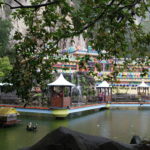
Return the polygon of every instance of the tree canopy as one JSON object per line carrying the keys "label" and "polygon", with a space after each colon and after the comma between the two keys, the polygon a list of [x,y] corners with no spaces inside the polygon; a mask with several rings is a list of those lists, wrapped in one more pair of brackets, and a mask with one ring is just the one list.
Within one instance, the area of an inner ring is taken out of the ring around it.
{"label": "tree canopy", "polygon": [[7,57],[2,57],[4,58],[0,58],[0,81],[6,76],[8,75],[12,68],[12,66],[9,61],[9,58]]}
{"label": "tree canopy", "polygon": [[[133,62],[143,65],[149,65],[149,54],[150,34],[143,31],[141,24],[136,20],[140,20],[146,17],[145,13],[150,11],[148,9],[150,4],[149,0],[78,0],[56,0],[52,1],[48,0],[30,0],[30,5],[23,5],[20,1],[14,0],[16,2],[16,6],[12,6],[4,1],[0,4],[5,4],[11,8],[9,9],[15,9],[12,15],[14,19],[18,20],[23,19],[27,28],[25,35],[19,31],[16,31],[14,35],[15,43],[14,47],[16,52],[16,61],[9,78],[17,89],[18,94],[22,95],[23,98],[28,98],[28,94],[33,84],[38,83],[42,85],[46,84],[46,81],[51,77],[53,69],[53,65],[60,61],[68,61],[60,55],[61,46],[60,48],[59,45],[63,40],[69,38],[71,39],[75,36],[83,35],[88,42],[87,45],[91,45],[99,54],[98,59],[107,59],[114,58],[116,59],[125,58],[124,64],[126,65]],[[116,66],[116,62],[114,60],[114,66]],[[105,49],[105,53],[101,52]]]}

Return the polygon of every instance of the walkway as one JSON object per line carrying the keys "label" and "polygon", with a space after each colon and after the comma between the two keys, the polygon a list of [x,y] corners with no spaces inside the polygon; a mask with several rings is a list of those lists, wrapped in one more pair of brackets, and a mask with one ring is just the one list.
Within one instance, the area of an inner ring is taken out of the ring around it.
{"label": "walkway", "polygon": [[110,104],[103,103],[97,104],[93,104],[81,106],[72,107],[69,109],[50,109],[46,107],[27,107],[25,108],[21,106],[11,105],[1,104],[0,107],[12,107],[17,108],[15,109],[19,112],[30,113],[47,114],[53,115],[57,117],[57,116],[61,116],[61,115],[65,117],[69,115],[70,114],[76,113],[79,112],[94,110],[98,109],[109,108],[133,108],[133,107],[138,109],[139,108],[146,107],[150,107],[150,102],[143,103],[133,102],[135,103],[131,102],[125,103],[122,102],[118,103],[113,102]]}

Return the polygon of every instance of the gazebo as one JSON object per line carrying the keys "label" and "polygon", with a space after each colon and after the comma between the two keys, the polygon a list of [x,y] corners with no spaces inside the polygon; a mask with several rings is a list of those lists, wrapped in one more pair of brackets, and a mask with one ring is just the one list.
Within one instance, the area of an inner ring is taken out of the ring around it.
{"label": "gazebo", "polygon": [[50,91],[50,106],[56,108],[65,108],[70,107],[71,103],[71,87],[75,86],[75,85],[71,83],[64,78],[63,74],[59,74],[61,75],[53,82],[48,84]]}
{"label": "gazebo", "polygon": [[99,84],[96,88],[97,88],[98,97],[100,101],[102,101],[107,102],[112,100],[112,86],[109,85],[107,81],[103,81],[103,82]]}
{"label": "gazebo", "polygon": [[142,96],[146,96],[149,95],[149,86],[150,88],[149,84],[148,86],[143,80],[142,83],[137,86],[137,94]]}

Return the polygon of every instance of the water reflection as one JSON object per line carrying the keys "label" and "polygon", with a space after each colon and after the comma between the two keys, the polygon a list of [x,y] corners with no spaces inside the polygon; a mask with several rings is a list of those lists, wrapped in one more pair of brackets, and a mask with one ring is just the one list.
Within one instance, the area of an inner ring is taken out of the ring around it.
{"label": "water reflection", "polygon": [[[74,130],[91,135],[102,136],[114,139],[122,142],[129,143],[132,136],[136,134],[144,138],[150,139],[150,134],[149,136],[150,128],[149,130],[150,122],[150,118],[149,116],[150,110],[106,110],[104,111],[96,112],[84,115],[79,114],[79,115],[61,120],[57,120],[48,116],[43,117],[39,116],[22,116],[19,118],[23,121],[22,122],[21,124],[14,127],[6,128],[0,128],[0,149],[9,150],[16,150],[20,148],[34,144],[51,131],[61,126],[67,127]],[[36,132],[30,132],[26,131],[26,126],[28,122],[30,122],[31,120],[34,123],[38,123],[38,131]]]}
{"label": "water reflection", "polygon": [[120,140],[118,141],[129,143],[132,136],[135,135],[139,135],[143,138],[150,138],[149,133],[150,129],[149,128],[150,122],[150,118],[148,117],[150,112],[149,110],[142,111],[138,110],[116,110],[110,111],[112,110],[108,110],[106,111],[100,112],[79,118],[70,120],[70,125],[69,127],[81,132],[86,133],[88,133],[92,135],[108,137],[113,139],[116,140]]}

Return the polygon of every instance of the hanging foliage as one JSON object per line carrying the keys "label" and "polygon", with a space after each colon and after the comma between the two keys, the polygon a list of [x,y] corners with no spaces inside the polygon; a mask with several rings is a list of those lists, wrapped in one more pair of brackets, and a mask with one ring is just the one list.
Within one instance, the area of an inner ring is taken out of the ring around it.
{"label": "hanging foliage", "polygon": [[[27,99],[31,88],[35,82],[44,86],[47,80],[51,78],[53,69],[53,65],[62,60],[63,55],[59,55],[61,47],[59,45],[63,39],[70,38],[82,34],[87,40],[89,45],[91,45],[99,54],[98,59],[119,59],[124,58],[124,65],[126,66],[130,63],[135,62],[143,66],[149,64],[149,52],[150,34],[143,31],[139,20],[144,19],[149,6],[149,1],[141,0],[92,0],[58,0],[51,1],[49,0],[30,0],[30,5],[23,5],[20,1],[14,0],[16,2],[16,6],[12,6],[4,0],[0,5],[6,5],[15,10],[12,15],[13,18],[19,20],[23,20],[26,26],[26,32],[24,34],[19,31],[15,31],[14,37],[15,43],[14,48],[16,52],[16,60],[13,69],[9,78],[17,90],[18,94]],[[86,58],[81,58],[81,64],[86,62]],[[114,69],[116,65],[116,61],[114,61]],[[105,53],[101,52],[105,49]],[[113,76],[116,76],[115,72]]]}

